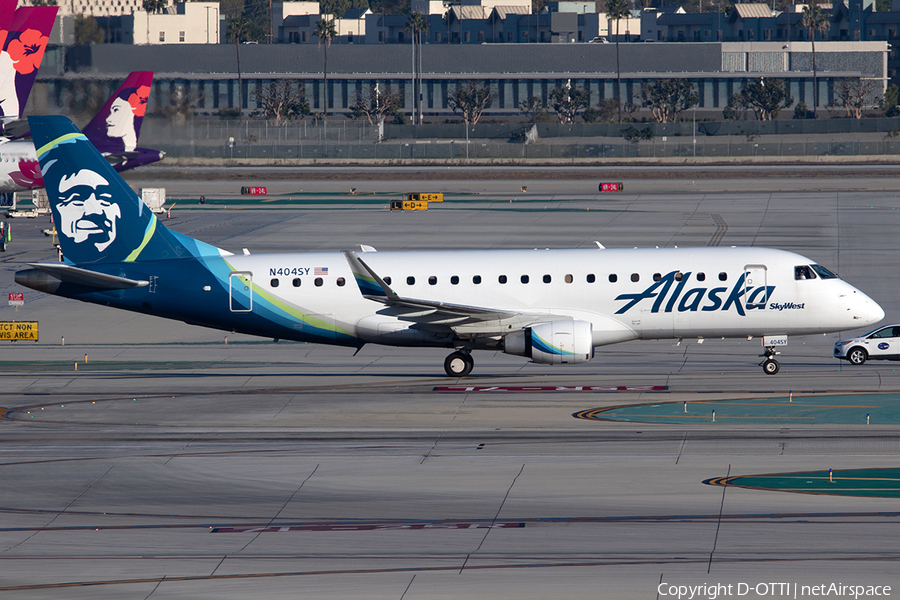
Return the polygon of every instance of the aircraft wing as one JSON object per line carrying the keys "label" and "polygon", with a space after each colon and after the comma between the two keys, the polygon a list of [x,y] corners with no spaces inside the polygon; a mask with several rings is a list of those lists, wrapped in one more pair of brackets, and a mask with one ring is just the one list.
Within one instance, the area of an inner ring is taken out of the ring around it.
{"label": "aircraft wing", "polygon": [[61,263],[33,263],[28,265],[63,282],[93,287],[106,290],[142,287],[149,285],[149,281],[131,279],[97,272]]}
{"label": "aircraft wing", "polygon": [[381,277],[353,252],[344,252],[363,297],[383,304],[394,309],[390,312],[400,319],[414,321],[424,325],[449,327],[459,334],[473,334],[484,335],[504,333],[541,321],[572,320],[571,316],[555,315],[548,313],[527,313],[483,307],[401,297],[388,286]]}

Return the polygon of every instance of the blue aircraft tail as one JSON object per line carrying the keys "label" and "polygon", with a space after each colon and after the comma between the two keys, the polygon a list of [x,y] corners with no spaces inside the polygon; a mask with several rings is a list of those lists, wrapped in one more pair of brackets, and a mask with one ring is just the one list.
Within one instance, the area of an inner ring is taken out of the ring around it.
{"label": "blue aircraft tail", "polygon": [[57,116],[28,117],[31,131],[64,257],[67,263],[78,265],[139,262],[170,259],[220,255],[219,249],[167,229],[116,172],[108,162],[68,118]]}

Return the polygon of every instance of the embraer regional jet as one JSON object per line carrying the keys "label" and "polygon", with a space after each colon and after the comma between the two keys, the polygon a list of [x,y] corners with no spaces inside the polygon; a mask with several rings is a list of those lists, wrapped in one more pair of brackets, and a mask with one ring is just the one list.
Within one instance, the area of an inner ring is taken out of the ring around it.
{"label": "embraer regional jet", "polygon": [[810,259],[790,252],[760,248],[602,249],[538,250],[379,252],[363,245],[360,252],[235,255],[164,227],[73,124],[64,117],[30,117],[29,122],[66,262],[41,263],[16,273],[17,283],[43,292],[215,328],[273,338],[360,347],[367,343],[454,349],[443,364],[449,376],[465,376],[473,369],[472,349],[501,351],[547,364],[582,363],[592,359],[595,347],[631,340],[724,337],[761,337],[764,373],[777,374],[776,353],[789,336],[853,329],[879,322],[885,314],[873,300]]}

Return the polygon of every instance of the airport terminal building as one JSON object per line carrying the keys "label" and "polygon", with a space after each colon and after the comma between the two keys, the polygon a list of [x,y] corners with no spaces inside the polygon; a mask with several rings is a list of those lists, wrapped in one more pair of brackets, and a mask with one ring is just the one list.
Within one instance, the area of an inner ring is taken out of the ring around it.
{"label": "airport terminal building", "polygon": [[[171,104],[173,97],[190,98],[195,112],[210,113],[237,107],[250,111],[256,108],[252,91],[273,81],[291,79],[301,86],[314,113],[326,108],[330,114],[346,113],[358,93],[378,84],[381,91],[400,95],[403,111],[410,112],[413,106],[412,45],[334,45],[329,48],[327,82],[323,83],[324,51],[313,44],[140,46],[105,45],[49,47],[38,82],[47,86],[47,108],[64,107],[74,82],[95,79],[109,81],[111,86],[132,70],[154,70],[156,74],[150,111]],[[602,99],[616,97],[616,46],[612,44],[575,44],[498,44],[446,46],[422,45],[421,73],[424,115],[442,118],[453,116],[447,97],[457,86],[472,81],[492,87],[493,103],[485,115],[519,114],[518,103],[534,95],[547,101],[548,93],[559,85],[588,91],[592,107]],[[794,101],[813,105],[813,56],[810,42],[623,43],[619,45],[623,103],[637,100],[642,83],[674,78],[692,80],[699,95],[698,110],[721,110],[745,82],[762,77],[784,80]],[[880,93],[887,85],[888,42],[881,41],[851,42],[816,42],[815,55],[820,107],[835,101],[835,88],[844,79],[874,80]]]}

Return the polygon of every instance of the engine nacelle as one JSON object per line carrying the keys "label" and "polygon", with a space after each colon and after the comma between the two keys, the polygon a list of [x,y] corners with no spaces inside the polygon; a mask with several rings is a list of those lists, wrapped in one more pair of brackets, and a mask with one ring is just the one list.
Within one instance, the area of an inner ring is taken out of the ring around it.
{"label": "engine nacelle", "polygon": [[546,364],[574,364],[588,362],[593,358],[592,327],[590,322],[574,320],[572,321],[556,321],[536,324],[530,327],[512,333],[504,337],[504,353],[531,358],[532,362]]}

